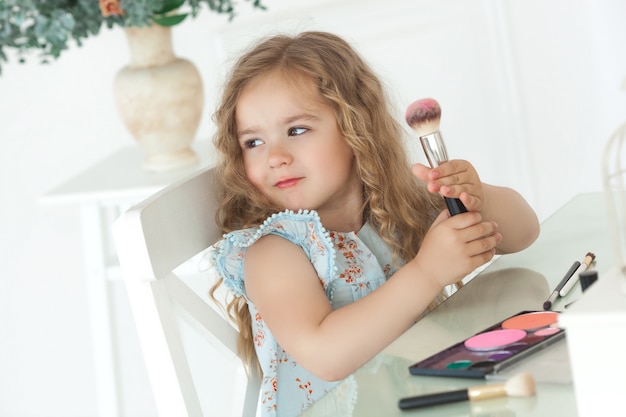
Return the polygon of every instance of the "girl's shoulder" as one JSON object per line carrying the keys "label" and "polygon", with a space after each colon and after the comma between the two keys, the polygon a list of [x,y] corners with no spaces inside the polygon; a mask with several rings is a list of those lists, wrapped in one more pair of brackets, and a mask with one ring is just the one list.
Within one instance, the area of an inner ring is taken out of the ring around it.
{"label": "girl's shoulder", "polygon": [[251,246],[262,237],[270,234],[279,236],[301,247],[314,266],[321,278],[331,278],[335,271],[335,250],[329,234],[323,226],[316,211],[302,210],[296,212],[287,210],[272,215],[263,222],[260,226],[234,231],[224,235],[222,240],[216,243],[208,253],[211,265],[215,267],[227,286],[234,292],[236,296],[245,295],[245,291],[243,279],[243,262],[246,249]]}

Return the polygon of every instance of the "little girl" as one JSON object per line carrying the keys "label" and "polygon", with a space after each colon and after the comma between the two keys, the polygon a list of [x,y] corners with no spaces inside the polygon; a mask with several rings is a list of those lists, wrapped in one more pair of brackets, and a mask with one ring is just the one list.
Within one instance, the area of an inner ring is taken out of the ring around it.
{"label": "little girl", "polygon": [[[262,415],[296,416],[389,344],[417,320],[444,299],[442,291],[499,253],[518,251],[530,245],[538,234],[538,220],[526,201],[515,191],[482,183],[473,166],[468,161],[452,160],[434,169],[418,164],[411,169],[403,143],[403,130],[392,115],[381,83],[369,67],[345,41],[329,33],[307,32],[294,37],[278,35],[261,42],[237,60],[216,113],[218,130],[214,142],[223,157],[218,169],[224,188],[217,220],[227,233],[210,254],[221,280],[235,295],[227,308],[239,325],[241,354],[248,365],[258,365],[262,374]],[[450,218],[441,196],[459,198],[470,211]]]}

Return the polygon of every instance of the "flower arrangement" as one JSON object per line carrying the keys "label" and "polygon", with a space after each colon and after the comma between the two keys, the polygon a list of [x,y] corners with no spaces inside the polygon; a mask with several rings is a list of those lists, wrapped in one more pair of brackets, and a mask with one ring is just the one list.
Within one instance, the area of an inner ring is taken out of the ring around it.
{"label": "flower arrangement", "polygon": [[[2,71],[1,63],[9,61],[4,48],[10,48],[16,50],[19,62],[25,62],[27,56],[30,52],[37,51],[43,64],[49,62],[50,58],[57,59],[73,40],[80,47],[84,40],[98,33],[104,23],[109,29],[116,25],[124,27],[157,24],[163,26],[172,26],[180,23],[189,16],[194,17],[205,7],[216,13],[228,15],[231,20],[235,15],[235,3],[231,0],[1,0],[0,5],[0,75]],[[254,8],[265,9],[260,0],[249,0]]]}

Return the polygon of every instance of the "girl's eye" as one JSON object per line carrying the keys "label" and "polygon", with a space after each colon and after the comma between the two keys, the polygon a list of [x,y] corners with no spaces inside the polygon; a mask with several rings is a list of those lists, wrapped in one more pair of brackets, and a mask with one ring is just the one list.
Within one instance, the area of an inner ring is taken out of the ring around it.
{"label": "girl's eye", "polygon": [[297,136],[302,134],[309,130],[308,129],[303,127],[295,127],[289,129],[288,134],[290,136]]}
{"label": "girl's eye", "polygon": [[250,140],[245,140],[243,143],[243,147],[247,149],[249,149],[254,148],[259,146],[264,142],[260,139],[248,139]]}

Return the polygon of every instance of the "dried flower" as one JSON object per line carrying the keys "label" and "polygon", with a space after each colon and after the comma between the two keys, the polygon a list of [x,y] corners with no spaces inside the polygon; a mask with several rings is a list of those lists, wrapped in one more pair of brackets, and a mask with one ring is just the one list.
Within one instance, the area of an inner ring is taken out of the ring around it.
{"label": "dried flower", "polygon": [[115,16],[123,16],[124,12],[120,4],[120,0],[99,0],[99,5],[101,12],[104,17]]}
{"label": "dried flower", "polygon": [[[231,0],[8,0],[0,0],[0,76],[2,72],[2,66],[8,59],[7,50],[15,50],[19,62],[25,62],[28,55],[32,53],[39,56],[42,63],[48,63],[52,59],[56,59],[74,43],[81,47],[83,41],[98,34],[103,25],[110,29],[115,26],[128,27],[142,27],[153,24],[167,27],[180,24],[190,15],[193,19],[203,9],[220,14],[227,14],[231,20],[235,15],[235,6],[242,1]],[[260,0],[245,0],[258,9],[265,9]]]}

